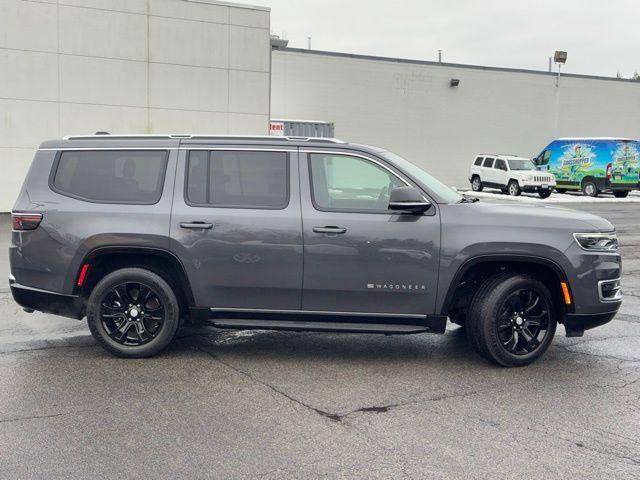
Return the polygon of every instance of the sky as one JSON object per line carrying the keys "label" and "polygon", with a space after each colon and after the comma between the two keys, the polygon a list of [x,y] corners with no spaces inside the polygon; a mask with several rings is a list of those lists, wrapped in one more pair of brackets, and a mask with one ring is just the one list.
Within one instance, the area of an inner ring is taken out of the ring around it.
{"label": "sky", "polygon": [[618,72],[627,79],[640,69],[640,0],[387,0],[254,0],[250,3],[271,7],[271,32],[287,39],[290,47],[307,48],[307,37],[312,36],[312,49],[435,61],[441,48],[444,62],[543,70],[548,70],[548,58],[556,50],[568,51],[568,60],[562,72],[596,75],[615,76]]}

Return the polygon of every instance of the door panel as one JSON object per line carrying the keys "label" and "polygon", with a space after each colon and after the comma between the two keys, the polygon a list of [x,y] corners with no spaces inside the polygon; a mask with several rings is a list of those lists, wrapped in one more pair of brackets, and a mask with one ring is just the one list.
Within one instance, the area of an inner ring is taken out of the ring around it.
{"label": "door panel", "polygon": [[[358,174],[348,176],[349,167],[335,168],[339,163],[350,158],[331,153],[303,152],[300,163],[304,243],[304,272],[302,306],[303,310],[320,311],[423,315],[434,313],[440,245],[440,220],[436,204],[424,215],[403,214],[378,208],[383,203],[388,204],[388,193],[379,179],[382,160],[370,157],[365,161],[374,165],[368,174],[358,164]],[[325,164],[324,180],[317,177],[323,175],[317,164]],[[322,159],[322,155],[331,155],[331,162]],[[348,180],[331,179],[340,175]],[[330,162],[335,166],[326,171]],[[401,184],[411,183],[404,180]]]}
{"label": "door panel", "polygon": [[[193,155],[193,161],[187,171],[187,151],[180,150],[171,223],[171,249],[181,260],[189,277],[197,305],[203,307],[254,309],[300,309],[302,278],[302,235],[297,151],[283,151],[265,148],[263,158],[246,157],[248,150],[235,154],[228,149],[205,149],[212,152],[209,158],[203,149]],[[288,175],[286,179],[278,177],[285,170],[277,153],[288,156]],[[205,185],[197,182],[199,178],[209,179]],[[288,187],[288,195],[282,193],[283,184]],[[269,166],[280,169],[275,175]],[[256,205],[269,206],[260,209]]]}

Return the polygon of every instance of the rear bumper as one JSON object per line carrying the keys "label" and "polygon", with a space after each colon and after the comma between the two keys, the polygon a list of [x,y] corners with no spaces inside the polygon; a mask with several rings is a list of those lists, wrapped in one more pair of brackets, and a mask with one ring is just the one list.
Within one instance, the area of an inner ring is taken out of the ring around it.
{"label": "rear bumper", "polygon": [[564,324],[567,337],[579,337],[583,336],[585,330],[591,329],[605,324],[611,321],[617,313],[619,305],[613,310],[605,313],[585,314],[567,314],[564,320]]}
{"label": "rear bumper", "polygon": [[84,302],[80,297],[73,295],[66,295],[39,289],[18,284],[10,278],[9,283],[14,300],[21,306],[26,309],[44,312],[76,319],[80,319],[84,317],[85,313],[85,307]]}

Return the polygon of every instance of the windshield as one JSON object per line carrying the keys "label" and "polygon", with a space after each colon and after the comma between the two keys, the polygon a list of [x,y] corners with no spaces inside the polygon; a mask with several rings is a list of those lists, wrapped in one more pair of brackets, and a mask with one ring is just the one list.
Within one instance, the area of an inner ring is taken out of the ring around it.
{"label": "windshield", "polygon": [[460,194],[427,173],[423,170],[407,160],[389,151],[382,151],[378,153],[384,158],[396,165],[403,170],[426,188],[431,191],[443,201],[447,203],[453,203],[461,201],[462,198]]}
{"label": "windshield", "polygon": [[518,160],[514,159],[512,160],[508,160],[508,165],[509,163],[510,170],[535,170],[536,168],[534,164],[531,160],[525,159]]}

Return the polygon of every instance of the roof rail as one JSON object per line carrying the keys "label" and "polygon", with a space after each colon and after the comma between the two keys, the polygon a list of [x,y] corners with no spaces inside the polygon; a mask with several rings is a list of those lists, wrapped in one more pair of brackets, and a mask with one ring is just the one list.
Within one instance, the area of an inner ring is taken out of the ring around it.
{"label": "roof rail", "polygon": [[102,140],[111,139],[179,139],[205,140],[209,139],[250,140],[286,141],[309,142],[340,143],[347,143],[343,141],[335,138],[321,137],[281,136],[257,135],[222,135],[200,134],[111,134],[100,132],[93,135],[74,135],[64,136],[62,140],[87,140],[98,139]]}

